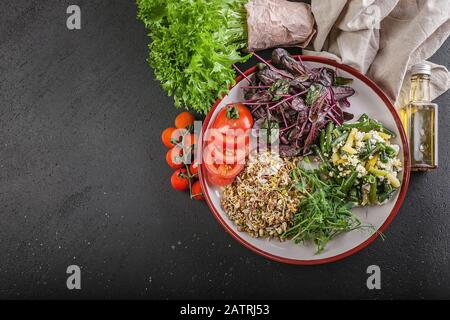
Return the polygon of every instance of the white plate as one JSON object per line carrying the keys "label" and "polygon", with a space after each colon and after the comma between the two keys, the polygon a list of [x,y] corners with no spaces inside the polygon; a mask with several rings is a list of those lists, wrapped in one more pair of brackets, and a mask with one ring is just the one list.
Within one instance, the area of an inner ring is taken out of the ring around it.
{"label": "white plate", "polygon": [[[372,225],[375,230],[357,230],[340,235],[331,240],[320,254],[316,254],[316,248],[313,243],[305,244],[296,244],[292,241],[280,242],[276,240],[253,238],[244,232],[239,232],[236,226],[228,217],[220,205],[220,188],[208,184],[203,174],[204,166],[200,165],[200,178],[207,202],[215,216],[218,220],[232,236],[245,246],[257,253],[270,259],[285,263],[298,264],[318,264],[332,262],[348,256],[364,248],[378,236],[378,231],[383,231],[393,219],[400,207],[407,191],[409,179],[409,151],[404,132],[399,118],[393,106],[383,92],[371,81],[356,70],[348,66],[339,64],[332,60],[316,57],[302,57],[306,64],[312,67],[326,66],[339,69],[338,75],[354,79],[352,86],[357,93],[349,99],[351,106],[348,111],[354,114],[356,119],[365,112],[369,117],[379,120],[388,128],[394,131],[398,135],[392,142],[399,145],[401,149],[399,155],[404,165],[404,170],[398,175],[402,183],[401,188],[396,192],[395,196],[382,206],[375,206],[353,209],[363,223]],[[229,103],[245,100],[240,86],[248,85],[248,81],[242,77],[238,77],[237,83],[223,99],[216,102],[203,124],[203,133],[214,120],[219,111]],[[255,67],[244,72],[248,76],[255,72]]]}

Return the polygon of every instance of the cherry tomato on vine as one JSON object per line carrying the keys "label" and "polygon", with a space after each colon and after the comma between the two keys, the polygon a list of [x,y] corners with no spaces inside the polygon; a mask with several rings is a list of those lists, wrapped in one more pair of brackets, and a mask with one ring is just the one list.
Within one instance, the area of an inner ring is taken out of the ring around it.
{"label": "cherry tomato on vine", "polygon": [[171,149],[168,150],[166,154],[166,161],[169,166],[173,169],[179,169],[183,167],[184,166],[183,161],[183,153],[182,149],[176,146]]}
{"label": "cherry tomato on vine", "polygon": [[196,144],[197,144],[197,137],[193,134],[185,134],[183,138],[183,148],[186,150],[192,146]]}
{"label": "cherry tomato on vine", "polygon": [[175,144],[180,143],[185,135],[188,134],[187,130],[185,129],[179,129],[170,127],[170,128],[165,129],[162,133],[162,139],[163,143],[166,147],[171,148],[175,146]]}
{"label": "cherry tomato on vine", "polygon": [[193,124],[195,120],[194,116],[190,113],[186,111],[187,112],[183,112],[178,115],[175,120],[175,124],[176,128],[185,128]]}
{"label": "cherry tomato on vine", "polygon": [[193,175],[198,173],[198,163],[196,162],[192,162],[194,163],[190,164],[189,170],[192,176]]}
{"label": "cherry tomato on vine", "polygon": [[176,128],[166,128],[162,133],[162,134],[161,138],[163,143],[166,147],[171,148],[174,146],[171,141],[173,133],[175,132]]}
{"label": "cherry tomato on vine", "polygon": [[192,186],[192,198],[196,200],[204,200],[204,197],[200,181],[196,181]]}
{"label": "cherry tomato on vine", "polygon": [[178,169],[172,174],[171,179],[171,183],[172,187],[176,190],[183,191],[188,189],[189,187],[189,178],[188,180],[186,169]]}

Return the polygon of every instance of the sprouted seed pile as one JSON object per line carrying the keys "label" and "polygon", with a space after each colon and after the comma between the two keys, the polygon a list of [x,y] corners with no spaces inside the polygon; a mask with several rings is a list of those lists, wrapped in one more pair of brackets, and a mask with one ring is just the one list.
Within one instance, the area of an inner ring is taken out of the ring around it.
{"label": "sprouted seed pile", "polygon": [[267,152],[257,155],[251,155],[244,170],[231,185],[226,186],[223,191],[221,199],[221,204],[228,216],[238,227],[239,231],[244,231],[255,237],[279,237],[292,226],[293,216],[297,211],[302,195],[298,190],[292,187],[292,182],[290,172],[295,166],[294,161],[280,158],[277,154]]}

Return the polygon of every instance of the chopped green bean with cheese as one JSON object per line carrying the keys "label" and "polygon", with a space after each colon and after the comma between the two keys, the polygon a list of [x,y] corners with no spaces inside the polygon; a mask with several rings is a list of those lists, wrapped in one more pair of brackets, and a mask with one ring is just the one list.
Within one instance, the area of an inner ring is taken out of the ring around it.
{"label": "chopped green bean with cheese", "polygon": [[[390,142],[394,135],[379,122],[371,119],[364,114],[358,122],[351,123],[335,128],[341,133],[326,143],[325,147],[329,146],[330,153],[321,152],[315,152],[322,158],[326,155],[330,167],[329,178],[341,183],[341,189],[345,194],[352,190],[357,190],[348,197],[353,200],[358,193],[358,205],[383,204],[401,185],[398,174],[402,169],[402,163],[398,156],[399,146]],[[325,137],[329,137],[332,128],[325,128],[324,133]]]}

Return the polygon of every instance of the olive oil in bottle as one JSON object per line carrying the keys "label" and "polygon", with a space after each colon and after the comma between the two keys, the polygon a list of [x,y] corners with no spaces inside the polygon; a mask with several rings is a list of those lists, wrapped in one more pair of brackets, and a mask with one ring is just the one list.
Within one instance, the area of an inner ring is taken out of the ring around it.
{"label": "olive oil in bottle", "polygon": [[411,167],[411,171],[429,171],[437,168],[438,162],[438,150],[437,146],[438,138],[438,127],[437,122],[438,108],[437,104],[431,103],[430,96],[430,85],[431,67],[426,64],[417,64],[412,67],[412,72],[410,98],[410,103],[400,109],[400,116],[403,123],[410,147]]}

